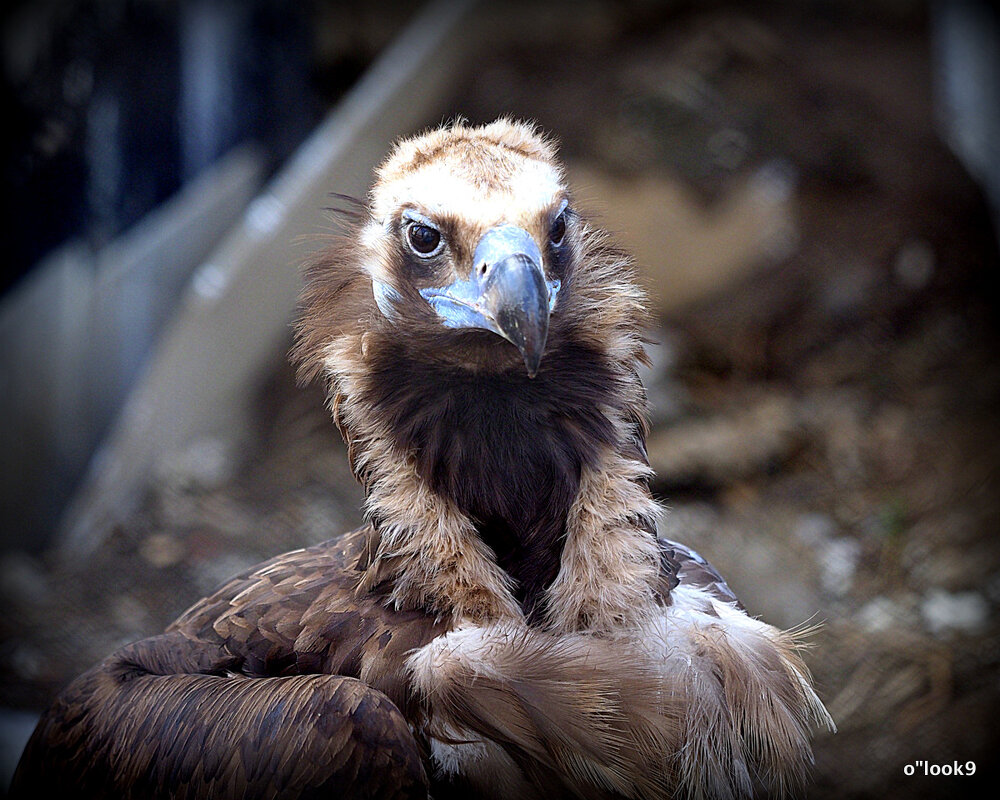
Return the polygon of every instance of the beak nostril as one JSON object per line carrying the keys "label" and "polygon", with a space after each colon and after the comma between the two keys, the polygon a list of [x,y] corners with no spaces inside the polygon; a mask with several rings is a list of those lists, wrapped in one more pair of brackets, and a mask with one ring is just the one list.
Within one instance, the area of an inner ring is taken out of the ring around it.
{"label": "beak nostril", "polygon": [[488,270],[488,264],[484,261],[479,264],[478,270],[480,277],[485,277]]}

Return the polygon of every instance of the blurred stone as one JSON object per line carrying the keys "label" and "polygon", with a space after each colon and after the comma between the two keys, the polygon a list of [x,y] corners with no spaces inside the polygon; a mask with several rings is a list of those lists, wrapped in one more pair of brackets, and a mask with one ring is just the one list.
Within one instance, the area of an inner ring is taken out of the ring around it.
{"label": "blurred stone", "polygon": [[145,561],[157,569],[161,569],[175,565],[182,561],[186,554],[187,550],[183,542],[175,535],[168,533],[153,533],[144,539],[140,547],[140,554]]}
{"label": "blurred stone", "polygon": [[793,535],[804,544],[814,548],[818,547],[833,537],[837,531],[836,523],[827,515],[818,513],[810,513],[800,516],[793,530]]}
{"label": "blurred stone", "polygon": [[733,171],[741,165],[746,158],[750,143],[745,133],[733,128],[722,128],[713,134],[706,143],[706,147],[714,164],[725,170]]}
{"label": "blurred stone", "polygon": [[893,273],[898,282],[904,287],[912,291],[917,291],[928,285],[934,274],[936,263],[935,254],[931,246],[925,239],[913,238],[903,243],[896,255],[893,265]]}
{"label": "blurred stone", "polygon": [[135,631],[135,633],[126,634],[126,638],[135,639],[142,635],[142,631],[148,626],[148,610],[138,599],[128,594],[118,596],[112,601],[111,609],[114,621],[122,628],[128,631]]}
{"label": "blurred stone", "polygon": [[678,360],[676,337],[664,328],[660,327],[648,331],[646,335],[649,341],[644,348],[651,362],[649,366],[639,365],[640,378],[646,390],[649,409],[649,422],[652,427],[659,427],[677,420],[684,413],[687,395],[685,388],[675,375]]}
{"label": "blurred stone", "polygon": [[721,293],[789,255],[797,242],[797,225],[792,206],[795,184],[794,173],[789,166],[777,163],[764,165],[749,175],[734,177],[721,198],[708,208],[692,189],[670,176],[646,171],[637,177],[623,178],[581,163],[569,164],[570,182],[582,208],[613,235],[635,258],[642,283],[650,296],[654,310],[662,314]]}
{"label": "blurred stone", "polygon": [[956,632],[971,634],[981,632],[988,625],[990,614],[990,605],[980,593],[971,591],[951,593],[941,589],[932,589],[923,598],[920,609],[925,626],[933,634],[938,635]]}
{"label": "blurred stone", "polygon": [[[200,596],[209,594],[217,589],[221,584],[251,567],[259,560],[253,553],[232,552],[218,555],[217,557],[200,561],[191,566],[192,576]],[[192,602],[198,597],[192,596]]]}
{"label": "blurred stone", "polygon": [[697,548],[711,539],[711,535],[718,528],[719,513],[714,507],[706,503],[685,503],[668,507],[658,520],[657,531],[659,536]]}
{"label": "blurred stone", "polygon": [[355,520],[350,518],[345,514],[341,503],[327,493],[317,497],[308,497],[295,508],[297,528],[306,543],[311,544],[322,542],[340,535],[353,528]]}
{"label": "blurred stone", "polygon": [[21,677],[30,679],[39,676],[43,671],[47,654],[31,643],[17,643],[9,653],[5,660],[13,672]]}
{"label": "blurred stone", "polygon": [[721,486],[732,483],[744,476],[775,468],[787,458],[803,437],[803,431],[797,420],[793,403],[787,398],[771,395],[739,407],[734,411],[704,419],[687,420],[653,433],[646,445],[657,483],[669,485],[703,484]]}
{"label": "blurred stone", "polygon": [[7,598],[15,598],[22,603],[42,603],[49,592],[48,576],[37,560],[26,554],[16,550],[3,555],[0,559],[0,590]]}
{"label": "blurred stone", "polygon": [[996,545],[992,540],[982,538],[983,522],[961,507],[944,508],[941,513],[929,513],[916,520],[906,533],[900,553],[900,563],[906,569],[912,584],[922,590],[939,589],[955,593],[972,590],[983,591],[990,576],[996,571]]}
{"label": "blurred stone", "polygon": [[868,633],[879,633],[891,631],[900,626],[910,627],[916,622],[917,618],[913,610],[898,601],[888,597],[880,595],[871,599],[860,608],[854,616],[857,621]]}
{"label": "blurred stone", "polygon": [[178,490],[209,490],[223,485],[233,476],[235,465],[229,445],[220,439],[208,437],[197,439],[183,449],[164,458],[157,470],[157,479]]}
{"label": "blurred stone", "polygon": [[851,591],[861,553],[861,547],[857,540],[846,537],[837,537],[821,543],[817,556],[821,571],[821,582],[824,590],[838,597],[843,597]]}
{"label": "blurred stone", "polygon": [[867,477],[864,449],[870,438],[863,415],[863,408],[860,399],[849,391],[837,390],[830,392],[819,392],[805,399],[800,406],[799,415],[802,423],[816,440],[825,458],[826,465],[836,484],[842,489],[862,485]]}
{"label": "blurred stone", "polygon": [[984,590],[985,588],[986,597],[994,604],[1000,605],[1000,573],[993,573],[985,583]]}
{"label": "blurred stone", "polygon": [[852,264],[841,261],[840,266],[830,271],[821,286],[821,301],[823,309],[829,314],[843,317],[858,314],[867,303],[875,287],[878,277],[874,268],[869,264],[862,262]]}

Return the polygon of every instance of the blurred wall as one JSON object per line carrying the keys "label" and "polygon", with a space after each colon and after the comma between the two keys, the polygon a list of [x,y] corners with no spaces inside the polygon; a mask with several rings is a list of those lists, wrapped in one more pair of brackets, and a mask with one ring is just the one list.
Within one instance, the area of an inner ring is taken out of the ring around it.
{"label": "blurred wall", "polygon": [[981,0],[938,0],[932,4],[932,39],[935,68],[935,84],[937,121],[945,139],[985,190],[993,209],[995,228],[1000,232],[1000,16],[994,7]]}
{"label": "blurred wall", "polygon": [[4,6],[2,36],[3,93],[12,141],[4,156],[5,198],[3,237],[7,248],[0,283],[0,543],[43,548],[96,447],[108,429],[192,274],[238,219],[262,182],[289,157],[376,53],[408,19],[404,10],[384,15],[332,0],[288,4],[278,0],[25,0]]}

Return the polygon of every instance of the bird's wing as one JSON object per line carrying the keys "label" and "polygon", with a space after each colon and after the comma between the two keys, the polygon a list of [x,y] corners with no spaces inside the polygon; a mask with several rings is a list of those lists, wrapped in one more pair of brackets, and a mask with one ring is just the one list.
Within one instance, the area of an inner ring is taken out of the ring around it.
{"label": "bird's wing", "polygon": [[427,782],[419,748],[401,713],[385,695],[350,677],[314,674],[251,679],[233,672],[234,659],[221,649],[213,652],[202,642],[192,642],[176,631],[129,645],[72,683],[44,715],[29,742],[14,777],[11,797],[53,796],[137,798],[294,798],[319,796],[325,790],[333,797],[427,798]]}
{"label": "bird's wing", "polygon": [[372,528],[368,526],[338,539],[278,556],[231,580],[213,594],[196,603],[166,630],[183,632],[188,638],[214,643],[242,659],[240,672],[250,677],[313,673],[335,674],[359,677],[388,696],[405,714],[410,697],[404,665],[408,652],[427,643],[447,627],[419,610],[395,610],[386,599],[386,587],[377,586],[362,594],[355,590],[372,556]]}
{"label": "bird's wing", "polygon": [[43,716],[21,760],[14,796],[41,796],[41,788],[77,787],[82,797],[299,798],[328,787],[336,797],[426,797],[427,785],[419,747],[403,714],[409,699],[404,662],[407,651],[432,639],[440,626],[422,614],[386,609],[377,592],[358,600],[351,590],[365,546],[364,529],[334,541],[277,557],[233,579],[185,613],[166,633],[126,646],[71,684]]}
{"label": "bird's wing", "polygon": [[742,610],[742,604],[717,569],[698,553],[685,545],[663,538],[659,538],[661,553],[661,593],[665,597],[678,585],[689,586],[704,590],[718,600],[733,604]]}

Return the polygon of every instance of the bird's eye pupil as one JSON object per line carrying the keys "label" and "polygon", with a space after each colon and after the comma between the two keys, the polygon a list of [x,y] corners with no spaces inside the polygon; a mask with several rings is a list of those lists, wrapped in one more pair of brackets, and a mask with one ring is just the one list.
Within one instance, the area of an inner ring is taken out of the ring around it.
{"label": "bird's eye pupil", "polygon": [[564,213],[560,213],[553,221],[550,229],[549,238],[553,245],[557,245],[561,244],[566,232],[566,222]]}
{"label": "bird's eye pupil", "polygon": [[409,226],[407,234],[410,245],[415,252],[422,255],[428,255],[432,253],[437,249],[441,239],[441,233],[434,228],[423,224],[416,223]]}

